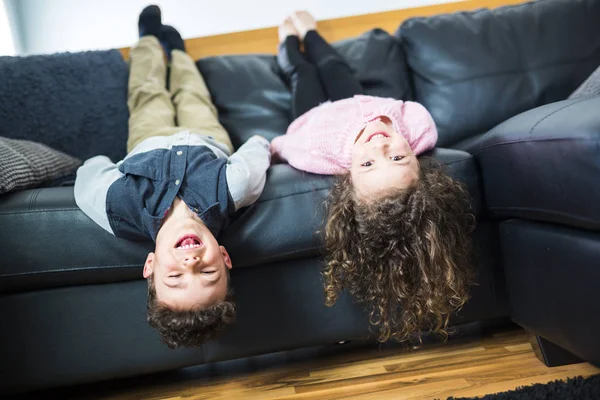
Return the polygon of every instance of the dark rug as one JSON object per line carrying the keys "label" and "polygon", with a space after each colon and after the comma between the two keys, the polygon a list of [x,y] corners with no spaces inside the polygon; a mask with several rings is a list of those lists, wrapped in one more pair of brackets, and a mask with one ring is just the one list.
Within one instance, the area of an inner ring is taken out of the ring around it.
{"label": "dark rug", "polygon": [[451,397],[446,400],[472,400],[476,399],[481,400],[561,400],[565,399],[572,400],[600,400],[600,375],[596,375],[588,378],[578,377],[570,379],[566,381],[557,380],[546,384],[537,384],[530,386],[522,387],[515,390],[500,393],[492,394],[477,398],[459,398]]}

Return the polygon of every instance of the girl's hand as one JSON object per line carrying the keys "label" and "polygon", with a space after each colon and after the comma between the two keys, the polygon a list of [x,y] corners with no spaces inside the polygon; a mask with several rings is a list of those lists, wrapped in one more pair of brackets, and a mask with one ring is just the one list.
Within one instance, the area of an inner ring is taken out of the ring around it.
{"label": "girl's hand", "polygon": [[279,164],[284,163],[284,160],[276,153],[271,153],[271,165]]}

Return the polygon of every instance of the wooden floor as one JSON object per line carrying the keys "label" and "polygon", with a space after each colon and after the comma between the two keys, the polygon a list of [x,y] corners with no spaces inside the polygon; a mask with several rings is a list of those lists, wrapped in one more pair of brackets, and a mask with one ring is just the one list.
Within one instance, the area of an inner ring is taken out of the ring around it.
{"label": "wooden floor", "polygon": [[272,356],[270,361],[247,359],[225,367],[206,366],[183,370],[171,376],[148,379],[109,388],[104,383],[102,392],[88,388],[85,398],[138,399],[312,399],[445,399],[450,396],[464,397],[477,396],[509,390],[522,386],[579,376],[588,376],[600,373],[600,369],[586,363],[550,368],[542,364],[535,356],[524,332],[520,328],[512,327],[474,337],[452,340],[446,344],[425,344],[416,349],[396,345],[377,349],[372,345],[359,347],[343,344],[325,354],[321,351],[303,356],[285,355]]}

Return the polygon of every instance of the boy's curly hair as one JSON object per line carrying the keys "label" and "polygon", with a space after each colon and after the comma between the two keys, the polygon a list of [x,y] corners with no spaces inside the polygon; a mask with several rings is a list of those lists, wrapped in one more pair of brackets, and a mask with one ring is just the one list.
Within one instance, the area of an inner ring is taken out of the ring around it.
{"label": "boy's curly hair", "polygon": [[451,313],[460,308],[468,298],[468,287],[472,279],[470,259],[470,234],[474,227],[474,217],[470,212],[469,197],[464,185],[447,175],[433,159],[420,159],[421,167],[419,179],[411,188],[396,191],[370,204],[366,204],[357,198],[348,174],[339,178],[329,194],[327,223],[325,229],[326,263],[324,273],[326,304],[331,307],[336,301],[340,292],[345,289],[368,308],[370,323],[378,328],[379,341],[384,342],[390,339],[404,341],[426,329],[447,337],[447,328]]}
{"label": "boy's curly hair", "polygon": [[153,328],[157,329],[162,341],[172,349],[179,347],[194,347],[199,346],[206,340],[216,338],[226,325],[235,323],[236,309],[231,290],[228,292],[224,301],[203,309],[193,309],[181,311],[174,310],[159,302],[156,296],[156,290],[154,285],[153,276],[149,276],[148,283],[147,321]]}

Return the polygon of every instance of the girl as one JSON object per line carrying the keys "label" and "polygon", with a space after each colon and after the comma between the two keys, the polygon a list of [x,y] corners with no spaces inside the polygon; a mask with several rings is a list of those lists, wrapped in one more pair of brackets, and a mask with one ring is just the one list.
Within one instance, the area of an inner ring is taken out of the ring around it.
{"label": "girl", "polygon": [[[293,122],[285,135],[275,138],[271,145],[272,157],[305,171],[340,176],[329,194],[327,219],[325,228],[326,264],[324,272],[326,304],[332,307],[341,291],[345,289],[368,308],[371,324],[377,327],[380,341],[408,339],[410,334],[430,330],[445,335],[451,313],[461,307],[468,298],[468,285],[471,279],[469,253],[473,216],[468,214],[469,204],[466,188],[446,174],[431,160],[417,159],[417,155],[434,148],[438,134],[430,114],[420,104],[362,95],[362,88],[346,63],[316,31],[316,20],[308,13],[300,10],[287,18],[279,28],[280,44],[278,62],[291,85]],[[305,53],[299,50],[302,41]]]}

